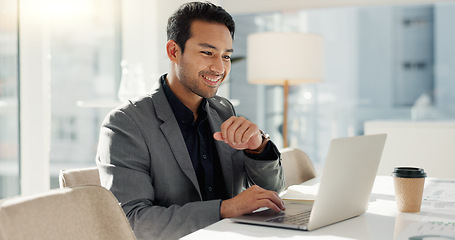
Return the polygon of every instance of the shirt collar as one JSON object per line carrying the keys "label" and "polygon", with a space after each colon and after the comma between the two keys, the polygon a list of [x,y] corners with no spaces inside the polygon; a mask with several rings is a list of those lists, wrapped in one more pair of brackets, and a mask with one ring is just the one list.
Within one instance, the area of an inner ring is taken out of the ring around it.
{"label": "shirt collar", "polygon": [[[194,121],[194,117],[193,112],[182,103],[176,96],[170,88],[167,83],[166,78],[167,74],[161,75],[161,81],[163,88],[164,92],[174,114],[179,124],[192,124]],[[207,116],[207,99],[203,98],[200,105],[198,109],[198,119],[205,120]]]}

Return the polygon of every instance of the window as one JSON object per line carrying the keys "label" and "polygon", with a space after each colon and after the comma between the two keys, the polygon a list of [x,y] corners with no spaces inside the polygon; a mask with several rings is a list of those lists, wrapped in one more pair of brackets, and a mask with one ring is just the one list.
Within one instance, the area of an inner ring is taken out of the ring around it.
{"label": "window", "polygon": [[[50,165],[51,188],[58,188],[58,174],[61,169],[78,168],[94,166],[99,130],[102,121],[109,111],[116,106],[117,94],[121,71],[120,64],[121,59],[120,32],[120,1],[102,0],[66,0],[62,1],[51,1],[49,5],[49,32],[51,59],[51,142]],[[114,103],[105,107],[95,104],[99,102],[105,102],[110,101]]]}
{"label": "window", "polygon": [[0,0],[0,199],[6,197],[17,195],[19,191],[19,127],[18,102],[18,28],[17,1],[5,0]]}

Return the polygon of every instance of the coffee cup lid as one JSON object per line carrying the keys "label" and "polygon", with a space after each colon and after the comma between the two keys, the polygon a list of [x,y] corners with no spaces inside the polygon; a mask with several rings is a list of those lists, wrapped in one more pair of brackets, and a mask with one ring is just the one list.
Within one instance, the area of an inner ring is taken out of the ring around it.
{"label": "coffee cup lid", "polygon": [[427,175],[422,168],[410,167],[395,167],[393,172],[392,175],[392,176],[396,177],[405,178],[425,178]]}

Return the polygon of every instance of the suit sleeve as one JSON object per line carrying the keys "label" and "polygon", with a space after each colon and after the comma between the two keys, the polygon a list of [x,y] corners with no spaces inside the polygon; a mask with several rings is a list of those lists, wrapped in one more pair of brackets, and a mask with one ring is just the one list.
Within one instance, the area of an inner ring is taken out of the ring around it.
{"label": "suit sleeve", "polygon": [[[257,185],[268,190],[272,190],[279,193],[284,190],[285,184],[284,175],[281,163],[281,155],[278,149],[272,141],[269,142],[264,152],[258,156],[255,156],[251,154],[247,154],[242,150],[245,164],[246,183],[244,187],[247,188],[253,185]],[[231,116],[237,116],[234,107],[230,101],[221,97],[217,97],[213,104],[213,106],[217,111],[223,121],[227,120]]]}
{"label": "suit sleeve", "polygon": [[283,170],[281,164],[281,155],[279,151],[273,142],[269,141],[267,144],[266,151],[258,156],[254,156],[251,154],[244,153],[245,155],[245,169],[247,176],[248,184],[247,188],[252,185],[258,185],[268,190],[272,190],[278,193],[284,190],[285,185],[284,176]]}
{"label": "suit sleeve", "polygon": [[150,154],[141,132],[134,121],[126,114],[120,110],[115,110],[106,117],[100,131],[97,158],[97,162],[100,172],[101,183],[117,197],[132,227],[137,239],[177,239],[196,230],[200,229],[220,220],[219,208],[222,200],[204,201],[196,201],[180,204],[172,204],[166,207],[155,205],[156,193],[150,171]]}

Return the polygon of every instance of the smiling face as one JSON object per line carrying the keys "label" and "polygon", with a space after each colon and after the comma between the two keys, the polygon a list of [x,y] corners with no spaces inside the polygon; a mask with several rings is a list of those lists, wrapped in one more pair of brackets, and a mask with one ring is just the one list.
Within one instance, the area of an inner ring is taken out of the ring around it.
{"label": "smiling face", "polygon": [[175,60],[171,59],[175,64],[175,70],[174,74],[178,81],[168,80],[171,88],[180,100],[183,102],[182,98],[186,98],[200,99],[213,97],[216,93],[220,85],[225,79],[231,68],[232,40],[231,34],[225,25],[217,23],[213,23],[196,20],[191,24],[191,36],[186,43],[183,55],[179,50],[178,46],[174,46],[177,50],[175,54]]}

